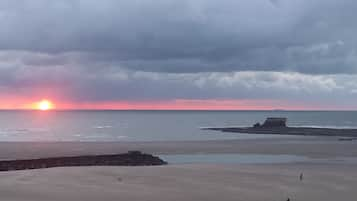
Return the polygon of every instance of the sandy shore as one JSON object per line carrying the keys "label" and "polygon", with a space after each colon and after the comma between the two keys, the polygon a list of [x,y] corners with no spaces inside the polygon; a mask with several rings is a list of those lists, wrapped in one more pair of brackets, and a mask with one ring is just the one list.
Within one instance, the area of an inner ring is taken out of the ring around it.
{"label": "sandy shore", "polygon": [[357,157],[357,141],[338,141],[338,138],[330,137],[298,137],[294,138],[259,139],[241,140],[204,141],[178,142],[0,142],[0,159],[19,159],[45,157],[82,155],[87,154],[111,154],[124,153],[131,150],[139,150],[147,153],[158,154],[181,154],[204,153],[235,153],[268,154],[288,154],[312,157]]}
{"label": "sandy shore", "polygon": [[[263,200],[284,201],[289,197],[292,201],[296,200],[303,201],[319,200],[323,201],[356,200],[357,175],[356,166],[329,165],[331,166],[319,165],[287,164],[285,165],[181,165],[154,167],[70,167],[0,173],[0,190],[1,200],[22,201],[45,201],[52,200],[65,201],[77,200],[98,201],[136,200],[159,201],[183,201],[187,200],[224,201],[259,201]],[[304,173],[303,181],[298,180],[300,172]]]}
{"label": "sandy shore", "polygon": [[[302,201],[321,200],[325,201],[348,200],[355,200],[357,196],[355,189],[357,188],[357,164],[331,163],[291,163],[289,164],[232,165],[224,164],[200,164],[172,165],[156,167],[68,167],[33,170],[4,172],[0,172],[0,190],[1,200],[18,201],[79,200],[98,201],[113,200],[180,201],[188,200],[223,201],[227,200],[256,201],[286,201],[289,196],[291,201],[297,200]],[[5,159],[35,158],[53,156],[69,156],[87,154],[100,154],[121,153],[131,150],[138,150],[155,154],[163,154],[222,153],[282,154],[291,154],[325,158],[357,156],[357,141],[339,141],[335,138],[299,138],[214,141],[180,142],[113,142],[109,143],[71,142],[36,143],[30,142],[0,142],[0,158]],[[303,181],[298,180],[301,172],[305,175]]]}

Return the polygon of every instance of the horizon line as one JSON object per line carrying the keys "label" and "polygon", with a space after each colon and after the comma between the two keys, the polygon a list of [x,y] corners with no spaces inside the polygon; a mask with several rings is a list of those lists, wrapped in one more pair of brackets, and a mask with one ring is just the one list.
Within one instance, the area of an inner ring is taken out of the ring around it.
{"label": "horizon line", "polygon": [[56,111],[54,112],[71,111],[213,111],[211,112],[218,111],[237,112],[241,111],[243,112],[245,111],[250,112],[248,111],[257,112],[262,111],[270,112],[268,111],[275,112],[357,112],[357,110],[355,109],[107,109],[103,108],[105,109],[53,109],[45,111],[43,111],[36,109],[0,109],[0,111],[30,111],[47,112]]}

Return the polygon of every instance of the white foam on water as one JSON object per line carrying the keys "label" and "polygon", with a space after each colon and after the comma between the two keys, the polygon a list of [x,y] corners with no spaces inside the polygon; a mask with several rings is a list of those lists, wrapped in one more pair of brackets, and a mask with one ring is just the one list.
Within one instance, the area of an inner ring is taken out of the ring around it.
{"label": "white foam on water", "polygon": [[296,127],[303,127],[318,128],[324,128],[339,129],[357,129],[357,126],[342,126],[326,125],[300,125],[298,126],[293,126]]}
{"label": "white foam on water", "polygon": [[95,129],[104,129],[113,128],[113,126],[107,125],[103,126],[96,126],[92,127]]}

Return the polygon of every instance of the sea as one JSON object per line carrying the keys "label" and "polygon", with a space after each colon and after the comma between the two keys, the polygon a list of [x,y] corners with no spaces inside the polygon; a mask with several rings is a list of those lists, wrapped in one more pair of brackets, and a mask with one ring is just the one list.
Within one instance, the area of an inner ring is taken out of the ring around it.
{"label": "sea", "polygon": [[215,131],[201,130],[201,128],[206,127],[243,126],[250,126],[257,122],[262,122],[268,117],[288,117],[288,125],[293,126],[328,127],[335,128],[357,128],[357,112],[353,111],[283,111],[279,110],[273,111],[135,111],[35,111],[7,111],[0,111],[0,141],[92,141],[96,142],[117,141],[181,141],[204,140],[239,139],[278,137],[273,135],[260,135],[227,133],[223,133]]}

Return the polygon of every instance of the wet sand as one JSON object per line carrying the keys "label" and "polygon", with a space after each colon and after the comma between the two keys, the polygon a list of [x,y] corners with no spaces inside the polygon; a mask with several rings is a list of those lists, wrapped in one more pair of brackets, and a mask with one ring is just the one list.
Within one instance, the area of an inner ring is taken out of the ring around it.
{"label": "wet sand", "polygon": [[173,154],[216,153],[269,154],[284,154],[299,155],[311,157],[357,157],[357,141],[339,141],[338,138],[330,137],[297,137],[295,138],[256,139],[244,140],[201,141],[173,142],[0,142],[0,159],[20,159],[61,156],[71,156],[93,154],[113,154],[124,153],[131,150],[138,150],[152,154]]}

